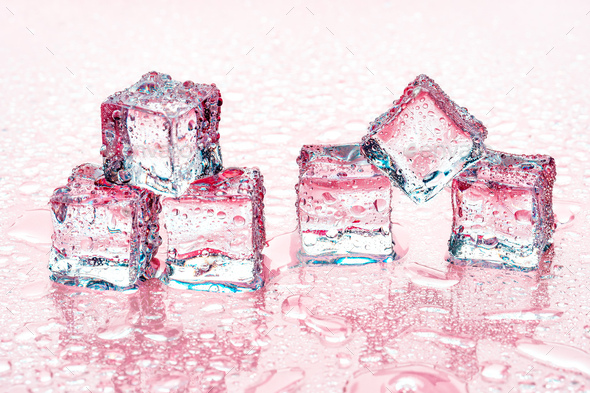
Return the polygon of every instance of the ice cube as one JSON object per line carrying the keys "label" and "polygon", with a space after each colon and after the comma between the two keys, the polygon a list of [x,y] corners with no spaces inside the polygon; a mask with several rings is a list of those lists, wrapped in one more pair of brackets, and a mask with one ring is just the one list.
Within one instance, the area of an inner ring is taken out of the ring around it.
{"label": "ice cube", "polygon": [[106,177],[109,181],[120,184],[126,183],[148,188],[161,195],[180,196],[195,179],[219,172],[223,168],[219,146],[218,123],[220,119],[220,108],[222,101],[219,91],[215,85],[196,84],[190,81],[182,83],[172,80],[169,75],[151,72],[142,77],[136,84],[125,90],[108,97],[101,107],[104,167]]}
{"label": "ice cube", "polygon": [[556,174],[555,163],[552,157],[544,155],[516,155],[494,151],[488,151],[487,156],[466,169],[452,181],[452,199],[454,216],[452,233],[449,243],[449,249],[452,259],[467,260],[479,263],[503,265],[515,267],[526,270],[536,268],[543,253],[549,247],[555,226],[552,204],[552,190]]}
{"label": "ice cube", "polygon": [[425,75],[420,75],[407,87],[399,100],[395,102],[391,109],[376,119],[372,124],[367,135],[363,137],[361,148],[368,160],[378,167],[416,203],[425,202],[437,194],[466,165],[479,159],[482,155],[483,141],[488,134],[482,123],[469,114],[466,108],[461,108],[446,95],[435,82]]}
{"label": "ice cube", "polygon": [[186,193],[178,198],[163,198],[162,203],[162,235],[167,246],[167,271],[162,278],[164,282],[173,287],[197,290],[229,292],[239,292],[259,289],[263,284],[262,275],[262,252],[265,242],[265,234],[263,208],[264,189],[262,176],[257,168],[228,168],[216,175],[198,180],[191,184]]}
{"label": "ice cube", "polygon": [[297,208],[302,247],[301,259],[316,263],[361,264],[393,257],[393,244],[390,225],[391,184],[388,178],[372,165],[361,155],[359,143],[347,145],[305,145],[297,161],[300,169],[300,177],[297,187]]}
{"label": "ice cube", "polygon": [[101,167],[93,164],[84,164],[75,168],[66,186],[55,190],[50,200],[54,229],[49,265],[51,279],[62,284],[103,289],[128,290],[135,287],[142,275],[149,275],[149,262],[161,243],[158,233],[158,216],[160,205],[158,197],[150,191],[127,185],[117,185],[106,182]]}

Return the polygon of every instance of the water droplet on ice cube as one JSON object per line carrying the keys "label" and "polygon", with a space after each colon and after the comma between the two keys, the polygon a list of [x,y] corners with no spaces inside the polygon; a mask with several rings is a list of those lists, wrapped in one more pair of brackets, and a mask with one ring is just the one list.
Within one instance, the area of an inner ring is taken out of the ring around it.
{"label": "water droplet on ice cube", "polygon": [[374,201],[374,203],[375,209],[380,213],[385,211],[387,207],[387,201],[384,199],[378,199]]}
{"label": "water droplet on ice cube", "polygon": [[337,200],[332,194],[328,192],[324,192],[322,195],[323,198],[325,203],[328,204],[332,204],[336,202]]}
{"label": "water droplet on ice cube", "polygon": [[234,225],[239,226],[243,226],[245,224],[245,220],[244,217],[238,215],[233,218],[233,221]]}

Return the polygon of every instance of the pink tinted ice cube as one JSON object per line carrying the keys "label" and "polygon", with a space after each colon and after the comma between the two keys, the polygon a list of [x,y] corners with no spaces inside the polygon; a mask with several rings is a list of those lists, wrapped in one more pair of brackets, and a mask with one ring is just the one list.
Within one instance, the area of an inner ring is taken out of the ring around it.
{"label": "pink tinted ice cube", "polygon": [[449,249],[453,259],[465,260],[517,267],[525,270],[536,268],[543,253],[549,247],[555,226],[552,204],[552,191],[556,174],[555,163],[552,157],[544,155],[516,155],[489,150],[487,156],[468,168],[454,179],[452,184],[453,226]]}
{"label": "pink tinted ice cube", "polygon": [[347,145],[305,145],[297,161],[300,169],[300,177],[297,187],[297,210],[302,246],[302,257],[318,262],[348,263],[352,264],[371,262],[393,256],[393,246],[390,225],[391,184],[387,177],[365,159],[360,153],[359,144]]}
{"label": "pink tinted ice cube", "polygon": [[54,230],[49,265],[51,279],[62,284],[103,289],[125,290],[135,288],[142,275],[150,276],[149,262],[160,244],[161,240],[158,234],[158,215],[160,208],[158,197],[150,191],[126,185],[117,185],[106,182],[100,167],[93,164],[84,164],[75,168],[66,186],[55,190],[50,200]]}
{"label": "pink tinted ice cube", "polygon": [[106,178],[112,182],[122,184],[126,183],[148,188],[161,195],[180,196],[195,179],[216,173],[222,169],[222,163],[219,142],[218,125],[222,100],[216,85],[196,84],[190,81],[180,82],[172,80],[169,75],[153,72],[146,74],[134,85],[107,98],[101,107],[104,167]]}
{"label": "pink tinted ice cube", "polygon": [[239,292],[259,289],[263,284],[261,275],[262,267],[262,252],[265,242],[265,234],[263,208],[264,187],[262,175],[257,168],[228,168],[216,175],[201,179],[192,183],[186,193],[178,198],[165,198],[162,202],[162,235],[167,246],[167,271],[162,280],[173,287],[197,290]]}
{"label": "pink tinted ice cube", "polygon": [[395,102],[392,108],[373,122],[361,145],[362,152],[372,164],[380,169],[416,203],[424,202],[432,198],[468,164],[477,161],[482,155],[483,141],[488,134],[482,123],[469,114],[466,108],[461,108],[450,99],[434,81],[425,75],[420,75],[407,87],[399,100]]}

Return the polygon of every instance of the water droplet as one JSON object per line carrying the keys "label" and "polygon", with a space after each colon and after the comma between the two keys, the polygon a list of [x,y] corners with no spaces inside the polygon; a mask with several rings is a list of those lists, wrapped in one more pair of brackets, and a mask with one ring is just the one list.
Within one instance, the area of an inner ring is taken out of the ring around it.
{"label": "water droplet", "polygon": [[148,331],[143,335],[147,338],[154,341],[160,342],[173,341],[179,339],[182,335],[182,327],[168,326],[160,329],[152,330]]}
{"label": "water droplet", "polygon": [[350,209],[353,216],[360,217],[364,215],[366,210],[363,206],[357,205],[355,205]]}
{"label": "water droplet", "polygon": [[385,212],[388,207],[388,204],[386,200],[384,199],[376,199],[374,202],[375,209],[379,212]]}
{"label": "water droplet", "polygon": [[299,295],[295,295],[289,297],[284,300],[281,306],[281,311],[284,319],[291,320],[303,320],[307,318],[310,314],[310,310],[308,310],[307,306],[311,305],[312,298],[308,297]]}
{"label": "water droplet", "polygon": [[521,340],[516,343],[518,351],[542,363],[557,367],[564,369],[574,370],[590,376],[590,355],[586,352],[580,349],[565,345],[556,343],[547,343],[539,341],[525,340]]}
{"label": "water droplet", "polygon": [[505,311],[493,313],[485,314],[485,318],[491,320],[513,320],[530,321],[553,320],[560,318],[563,314],[563,311],[551,310],[536,310],[523,310]]}
{"label": "water droplet", "polygon": [[519,210],[514,213],[515,217],[515,219],[519,222],[525,222],[532,223],[532,215],[530,210]]}
{"label": "water droplet", "polygon": [[506,379],[508,371],[510,367],[506,365],[498,363],[488,363],[483,366],[481,373],[483,379],[489,382],[497,382]]}
{"label": "water droplet", "polygon": [[155,90],[156,89],[156,85],[152,82],[148,82],[140,85],[137,89],[137,91],[146,94],[153,93]]}
{"label": "water droplet", "polygon": [[326,237],[330,238],[334,238],[338,236],[339,232],[338,229],[332,228],[326,232]]}
{"label": "water droplet", "polygon": [[313,331],[319,334],[322,343],[327,346],[340,346],[345,344],[349,340],[352,330],[345,318],[336,316],[323,316],[311,315],[303,321],[305,325]]}
{"label": "water droplet", "polygon": [[411,393],[468,393],[466,384],[453,375],[440,370],[436,370],[429,366],[417,364],[411,364],[377,370],[363,368],[353,375],[355,376],[346,384],[344,392],[349,393],[374,392]]}
{"label": "water droplet", "polygon": [[337,200],[332,194],[328,192],[324,192],[322,195],[323,199],[326,204],[332,204],[336,202],[337,202]]}
{"label": "water droplet", "polygon": [[346,369],[352,365],[352,358],[350,354],[348,353],[338,353],[336,355],[338,367],[342,369]]}
{"label": "water droplet", "polygon": [[201,308],[201,312],[202,312],[206,314],[216,314],[223,313],[225,310],[222,304],[216,303],[211,303]]}
{"label": "water droplet", "polygon": [[11,370],[12,369],[12,365],[10,361],[6,359],[0,359],[0,375],[8,374]]}
{"label": "water droplet", "polygon": [[239,227],[240,227],[245,225],[245,221],[244,217],[238,215],[233,218],[233,224]]}

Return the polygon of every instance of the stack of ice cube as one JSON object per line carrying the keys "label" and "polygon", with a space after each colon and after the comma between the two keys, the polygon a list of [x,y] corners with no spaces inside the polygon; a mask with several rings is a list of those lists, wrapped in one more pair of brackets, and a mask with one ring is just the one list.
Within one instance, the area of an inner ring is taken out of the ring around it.
{"label": "stack of ice cube", "polygon": [[[172,287],[232,292],[254,290],[262,286],[261,272],[262,250],[265,243],[263,204],[264,189],[262,176],[257,168],[223,168],[219,142],[218,128],[222,100],[217,86],[175,81],[165,74],[150,72],[129,88],[110,96],[101,106],[103,166],[85,164],[75,168],[66,186],[56,189],[50,201],[53,213],[54,232],[49,267],[52,279],[63,284],[104,289],[126,290],[136,288],[142,279],[157,276]],[[153,258],[162,242],[167,249],[165,265],[159,266]]]}
{"label": "stack of ice cube", "polygon": [[[453,226],[449,247],[452,262],[516,267],[525,270],[537,267],[544,251],[549,247],[555,226],[552,209],[552,189],[555,178],[555,162],[550,156],[516,155],[489,150],[483,144],[488,132],[481,122],[451,100],[434,81],[425,75],[420,75],[412,82],[389,110],[374,121],[359,145],[304,146],[299,157],[300,177],[297,187],[297,206],[302,247],[300,254],[303,260],[317,263],[358,264],[395,258],[391,233],[390,187],[398,187],[415,203],[427,202],[452,182]],[[382,182],[387,177],[391,182]]]}

